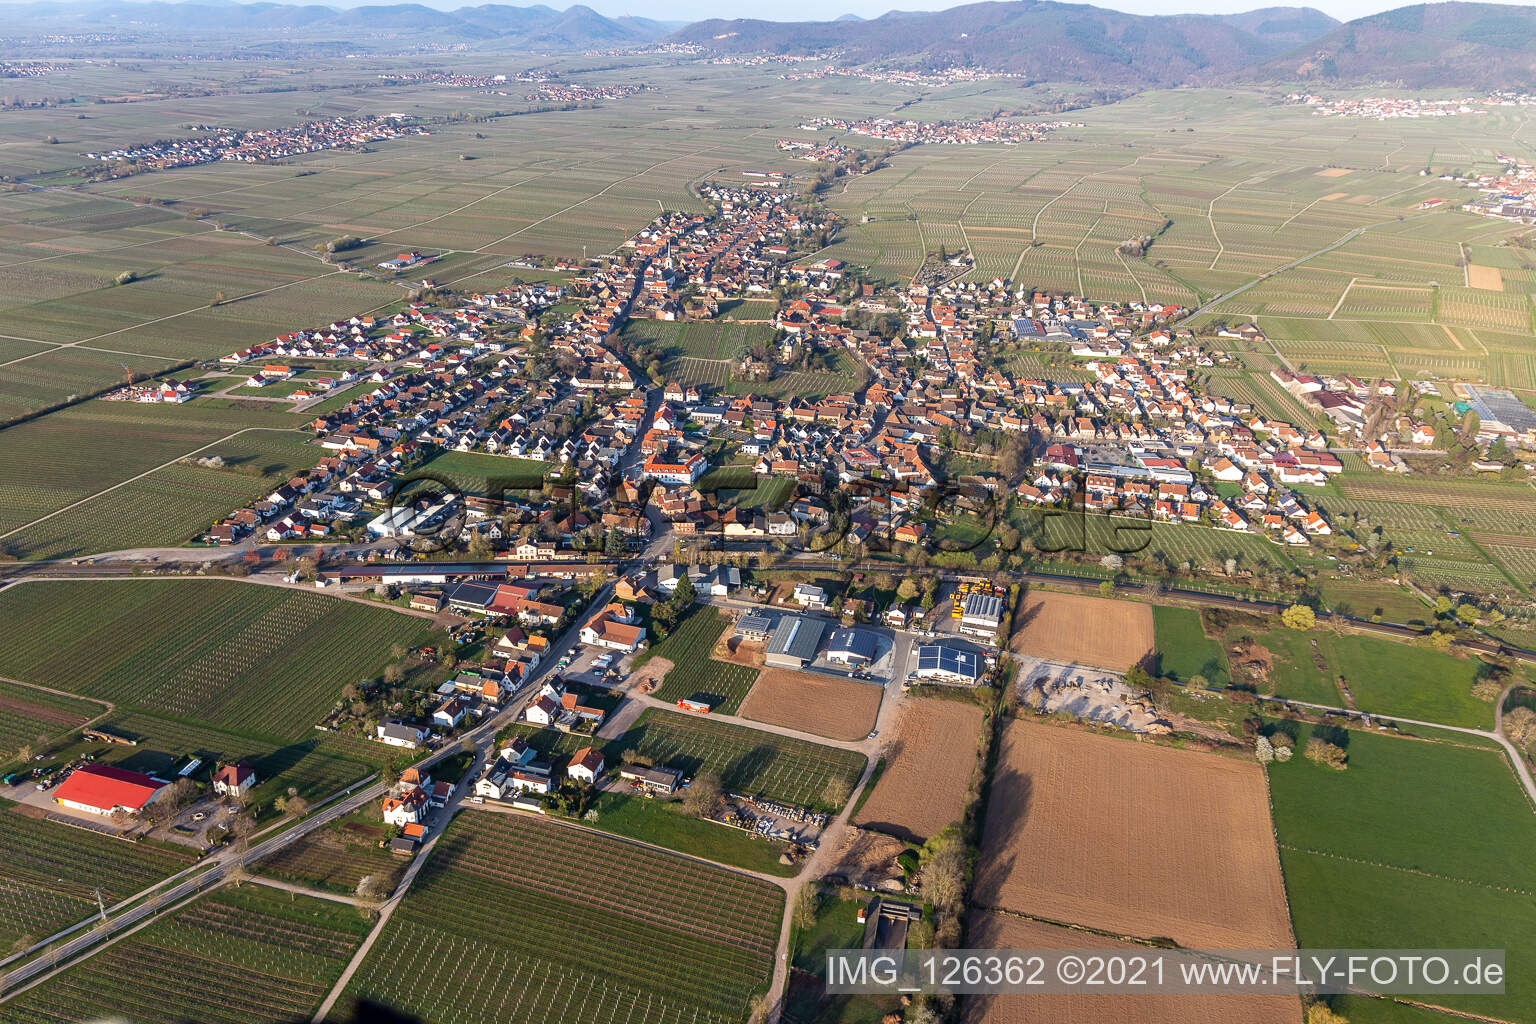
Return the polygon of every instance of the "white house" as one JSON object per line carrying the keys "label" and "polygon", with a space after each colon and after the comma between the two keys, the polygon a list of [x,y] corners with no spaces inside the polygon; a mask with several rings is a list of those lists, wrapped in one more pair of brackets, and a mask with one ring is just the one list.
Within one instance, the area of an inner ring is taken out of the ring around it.
{"label": "white house", "polygon": [[388,824],[402,827],[407,825],[420,823],[427,813],[429,801],[428,794],[419,787],[413,787],[400,795],[386,798],[383,805],[383,819]]}
{"label": "white house", "polygon": [[579,750],[574,754],[567,768],[567,774],[570,778],[590,784],[604,771],[604,762],[603,755],[598,751],[590,747],[586,747]]}
{"label": "white house", "polygon": [[413,749],[418,747],[427,739],[428,731],[420,727],[396,721],[380,723],[377,727],[377,739],[388,745]]}

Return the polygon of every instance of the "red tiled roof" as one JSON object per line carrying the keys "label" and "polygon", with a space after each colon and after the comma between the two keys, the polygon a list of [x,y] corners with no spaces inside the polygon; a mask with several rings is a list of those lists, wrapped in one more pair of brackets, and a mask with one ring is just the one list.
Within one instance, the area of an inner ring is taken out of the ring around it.
{"label": "red tiled roof", "polygon": [[166,784],[148,776],[107,765],[88,765],[75,770],[59,787],[55,794],[55,799],[110,812],[119,806],[137,812]]}

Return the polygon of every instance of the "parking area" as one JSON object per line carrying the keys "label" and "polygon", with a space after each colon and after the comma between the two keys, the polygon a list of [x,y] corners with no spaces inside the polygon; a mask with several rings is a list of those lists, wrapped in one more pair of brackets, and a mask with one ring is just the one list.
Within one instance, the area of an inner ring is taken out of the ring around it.
{"label": "parking area", "polygon": [[556,663],[556,670],[568,680],[589,685],[610,688],[620,686],[629,673],[634,656],[596,646],[589,645],[576,648],[562,669],[560,661]]}

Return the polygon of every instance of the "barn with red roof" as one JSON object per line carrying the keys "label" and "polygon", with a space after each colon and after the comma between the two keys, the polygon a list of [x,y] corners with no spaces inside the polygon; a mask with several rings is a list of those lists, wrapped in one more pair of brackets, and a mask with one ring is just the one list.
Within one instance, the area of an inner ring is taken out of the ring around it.
{"label": "barn with red roof", "polygon": [[61,806],[94,814],[109,815],[121,810],[136,814],[160,795],[169,784],[150,776],[107,765],[90,764],[74,770],[55,791],[54,799]]}

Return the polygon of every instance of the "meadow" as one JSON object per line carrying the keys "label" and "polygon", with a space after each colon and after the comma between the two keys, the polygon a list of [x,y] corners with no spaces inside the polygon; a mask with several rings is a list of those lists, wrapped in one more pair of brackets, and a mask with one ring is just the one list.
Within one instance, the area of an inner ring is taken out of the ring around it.
{"label": "meadow", "polygon": [[380,608],[306,592],[226,581],[127,580],[103,582],[30,581],[0,593],[0,675],[59,689],[160,716],[198,722],[252,736],[286,742],[304,738],[338,698],[342,686],[378,672],[394,642],[409,645],[427,633],[429,621]]}
{"label": "meadow", "polygon": [[676,712],[648,708],[628,731],[608,745],[615,751],[635,750],[662,765],[679,769],[689,776],[706,770],[718,773],[727,789],[803,806],[827,806],[826,792],[834,779],[845,785],[848,793],[864,768],[864,758],[861,754]]}
{"label": "meadow", "polygon": [[[1501,752],[1355,731],[1328,733],[1348,751],[1348,768],[1340,772],[1298,757],[1269,769],[1275,823],[1297,941],[1301,947],[1402,948],[1505,948],[1509,978],[1504,996],[1422,996],[1418,1001],[1514,1021],[1536,1020],[1536,991],[1529,968],[1536,965],[1536,871],[1522,853],[1536,837],[1536,820]],[[1393,1019],[1377,1015],[1365,1006],[1360,1020]],[[1297,740],[1303,746],[1310,733],[1303,726]]]}
{"label": "meadow", "polygon": [[1159,674],[1187,683],[1193,677],[1200,676],[1213,686],[1225,686],[1230,680],[1225,655],[1219,643],[1205,633],[1198,610],[1162,605],[1153,607],[1153,624]]}
{"label": "meadow", "polygon": [[0,1005],[0,1020],[8,1024],[33,1024],[126,1015],[149,1024],[175,1024],[186,1019],[221,1024],[292,1021],[313,1014],[369,929],[366,920],[349,906],[251,885],[222,889],[172,913],[40,985]]}
{"label": "meadow", "polygon": [[[599,1024],[638,1022],[737,1024],[746,1018],[750,996],[767,988],[783,905],[783,892],[769,883],[591,832],[526,816],[471,812],[459,816],[445,831],[412,887],[347,988],[339,1013],[350,999],[371,998],[424,1019],[454,1019],[465,1024],[579,1019]],[[427,961],[455,965],[449,973],[418,970]]]}

